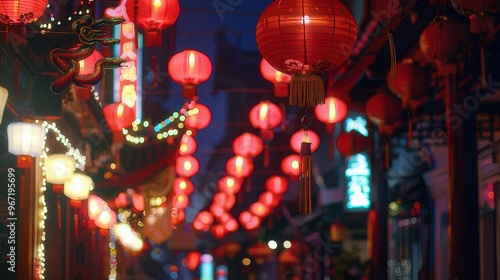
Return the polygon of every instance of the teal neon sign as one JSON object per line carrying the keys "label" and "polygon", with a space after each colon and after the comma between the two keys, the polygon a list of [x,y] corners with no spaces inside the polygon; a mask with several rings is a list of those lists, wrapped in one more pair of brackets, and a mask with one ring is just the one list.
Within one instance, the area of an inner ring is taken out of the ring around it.
{"label": "teal neon sign", "polygon": [[[358,153],[347,158],[347,168],[345,172],[346,182],[346,208],[349,210],[362,210],[369,209],[371,205],[370,195],[371,189],[371,171],[369,157],[364,153]],[[346,119],[346,133],[354,129],[364,136],[368,136],[367,120],[359,116],[354,119],[350,118]]]}

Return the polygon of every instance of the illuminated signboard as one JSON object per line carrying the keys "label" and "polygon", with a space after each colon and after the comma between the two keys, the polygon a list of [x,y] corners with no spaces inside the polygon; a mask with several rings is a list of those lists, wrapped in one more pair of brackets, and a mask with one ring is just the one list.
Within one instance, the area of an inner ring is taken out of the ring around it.
{"label": "illuminated signboard", "polygon": [[[346,208],[349,210],[362,210],[369,209],[371,205],[370,197],[371,187],[371,174],[370,161],[368,155],[365,153],[358,153],[347,158],[347,168],[345,172],[346,182]],[[363,135],[368,137],[367,120],[359,116],[354,119],[350,118],[346,119],[346,133],[354,129]]]}
{"label": "illuminated signboard", "polygon": [[119,57],[126,60],[125,66],[115,70],[114,91],[114,98],[115,102],[121,102],[125,105],[133,109],[135,113],[136,119],[141,119],[142,111],[142,96],[140,73],[140,52],[137,44],[139,35],[133,19],[134,9],[134,1],[121,0],[119,6],[115,8],[109,8],[104,11],[107,17],[121,17],[125,21],[115,27],[115,33],[121,42],[117,45],[117,52]]}
{"label": "illuminated signboard", "polygon": [[218,265],[216,268],[216,280],[228,280],[228,267],[225,265]]}
{"label": "illuminated signboard", "polygon": [[200,268],[200,280],[214,280],[214,268],[213,257],[209,254],[205,254],[201,256],[200,261],[201,261]]}

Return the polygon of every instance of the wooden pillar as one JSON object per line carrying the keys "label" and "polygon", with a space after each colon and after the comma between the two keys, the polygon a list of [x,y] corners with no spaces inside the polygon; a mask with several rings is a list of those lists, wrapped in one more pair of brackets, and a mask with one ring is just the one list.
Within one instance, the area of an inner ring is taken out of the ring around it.
{"label": "wooden pillar", "polygon": [[36,218],[35,218],[38,207],[37,165],[38,161],[34,158],[30,168],[16,169],[17,190],[19,193],[19,203],[15,203],[18,208],[18,218],[16,222],[17,226],[17,257],[16,264],[17,280],[36,279],[34,274],[36,249],[35,249],[37,233]]}
{"label": "wooden pillar", "polygon": [[448,200],[449,222],[448,226],[449,248],[449,279],[479,279],[479,251],[478,196],[477,147],[476,132],[476,113],[477,107],[473,110],[472,102],[476,102],[479,107],[479,100],[473,100],[460,93],[456,93],[456,66],[452,64],[439,65],[438,71],[441,77],[446,78],[446,112],[448,156],[449,196]]}
{"label": "wooden pillar", "polygon": [[[372,188],[372,209],[369,214],[368,222],[369,238],[370,236],[368,247],[370,251],[369,256],[373,262],[371,279],[388,279],[387,272],[388,250],[388,233],[387,228],[388,206],[388,186],[387,181],[384,175],[386,170],[385,166],[386,156],[385,156],[388,151],[389,147],[383,139],[384,135],[379,135],[379,141],[375,141],[374,142],[374,151],[372,161],[372,182],[374,182],[374,186]],[[379,145],[375,144],[379,142]]]}

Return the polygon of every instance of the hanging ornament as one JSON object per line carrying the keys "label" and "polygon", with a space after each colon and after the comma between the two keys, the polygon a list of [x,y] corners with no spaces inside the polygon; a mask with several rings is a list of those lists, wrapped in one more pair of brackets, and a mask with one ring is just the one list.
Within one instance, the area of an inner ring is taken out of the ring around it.
{"label": "hanging ornament", "polygon": [[470,29],[471,33],[477,34],[481,34],[488,33],[494,31],[494,20],[495,18],[493,14],[497,13],[500,9],[500,0],[451,0],[451,2],[456,11],[463,15],[468,17],[470,21]]}
{"label": "hanging ornament", "polygon": [[180,13],[180,6],[178,0],[141,0],[137,6],[137,25],[144,30],[144,43],[146,47],[157,46],[161,46],[162,42],[162,30],[174,24],[176,21]]}
{"label": "hanging ornament", "polygon": [[313,107],[318,104],[324,103],[325,93],[323,74],[343,64],[350,55],[356,40],[358,29],[355,21],[349,9],[337,0],[282,0],[272,2],[261,14],[256,27],[256,37],[259,50],[268,63],[277,70],[292,76],[290,86],[289,101],[290,105],[297,105],[301,107]]}
{"label": "hanging ornament", "polygon": [[197,86],[210,78],[212,71],[212,64],[209,57],[203,53],[196,50],[188,49],[173,55],[168,64],[168,71],[172,80],[182,85],[183,89],[182,93],[184,98],[189,99],[193,99],[197,94]]}
{"label": "hanging ornament", "polygon": [[300,171],[299,178],[299,214],[311,214],[312,212],[312,158],[311,143],[309,137],[309,133],[308,128],[311,124],[311,120],[306,115],[301,120],[304,127],[303,140],[301,144],[300,155],[299,167]]}
{"label": "hanging ornament", "polygon": [[269,144],[274,137],[273,129],[280,125],[282,121],[283,117],[283,112],[281,108],[277,105],[267,100],[262,101],[251,109],[249,114],[249,118],[251,125],[255,128],[260,129],[261,133],[261,136],[264,141],[264,165],[266,168],[269,164]]}

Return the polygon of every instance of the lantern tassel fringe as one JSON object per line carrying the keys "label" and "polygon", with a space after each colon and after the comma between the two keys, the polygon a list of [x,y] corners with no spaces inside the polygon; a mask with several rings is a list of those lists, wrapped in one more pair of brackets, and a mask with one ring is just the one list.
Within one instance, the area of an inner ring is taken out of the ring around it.
{"label": "lantern tassel fringe", "polygon": [[393,34],[393,29],[391,28],[389,28],[387,32],[389,45],[390,53],[390,62],[391,60],[390,66],[391,64],[390,69],[393,80],[397,78],[397,59],[395,45]]}
{"label": "lantern tassel fringe", "polygon": [[324,82],[321,75],[314,73],[309,73],[307,74],[296,74],[292,77],[290,85],[289,102],[290,105],[296,105],[299,107],[313,107],[319,104],[325,104],[325,93]]}
{"label": "lantern tassel fringe", "polygon": [[301,142],[300,159],[300,163],[299,186],[299,214],[312,214],[312,184],[311,171],[312,167],[311,150],[311,143],[307,142]]}

